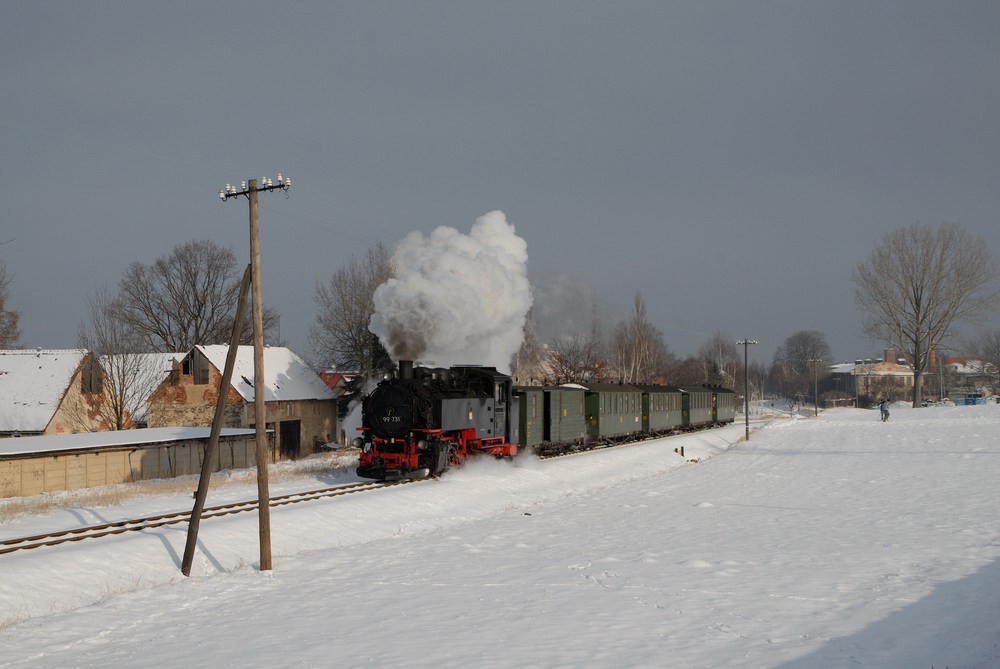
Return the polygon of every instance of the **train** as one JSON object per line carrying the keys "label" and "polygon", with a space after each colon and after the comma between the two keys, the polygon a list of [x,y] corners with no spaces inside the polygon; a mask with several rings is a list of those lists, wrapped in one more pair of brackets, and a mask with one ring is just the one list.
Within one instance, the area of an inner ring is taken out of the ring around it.
{"label": "train", "polygon": [[491,366],[457,365],[446,368],[416,366],[412,361],[400,361],[398,371],[385,377],[363,400],[361,434],[351,442],[360,451],[357,473],[360,477],[388,481],[432,477],[479,454],[508,459],[526,451],[545,456],[731,424],[735,418],[735,392],[719,386],[672,386],[590,383],[555,386],[515,386],[511,377]]}

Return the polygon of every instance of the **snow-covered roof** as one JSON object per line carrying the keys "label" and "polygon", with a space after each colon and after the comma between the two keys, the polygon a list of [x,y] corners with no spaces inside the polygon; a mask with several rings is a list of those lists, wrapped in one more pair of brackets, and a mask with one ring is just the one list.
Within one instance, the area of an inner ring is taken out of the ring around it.
{"label": "snow-covered roof", "polygon": [[[830,371],[834,373],[851,374],[862,374],[869,373],[881,376],[913,376],[913,370],[906,365],[894,364],[880,360],[864,363],[853,363],[847,362],[830,366]],[[987,373],[991,373],[991,365],[980,359],[968,357],[942,357],[933,367],[929,367],[926,373],[940,373],[939,365],[943,365],[956,373],[969,375]]]}
{"label": "snow-covered roof", "polygon": [[[148,399],[164,379],[171,371],[176,363],[184,358],[184,353],[143,353],[121,354],[113,356],[101,356],[100,361],[105,371],[110,374],[116,368],[129,370],[129,376],[136,387],[132,389],[133,396],[144,398],[140,405],[129,408],[136,410],[132,417],[137,422],[145,423],[148,417]],[[119,367],[118,358],[126,358],[130,360]]]}
{"label": "snow-covered roof", "polygon": [[856,375],[867,374],[882,376],[913,376],[912,369],[906,365],[882,361],[882,360],[863,363],[853,363],[847,362],[839,364],[829,365],[828,371],[835,374],[852,374]]}
{"label": "snow-covered roof", "polygon": [[971,375],[982,374],[995,374],[995,367],[990,363],[982,359],[970,357],[949,357],[944,360],[944,364],[959,374]]}
{"label": "snow-covered roof", "polygon": [[869,367],[873,365],[862,365],[846,362],[841,364],[836,364],[830,365],[829,370],[832,373],[851,373],[852,370],[865,366]]}
{"label": "snow-covered roof", "polygon": [[[265,401],[288,401],[318,399],[335,399],[335,394],[302,359],[286,347],[265,347],[264,352],[264,371]],[[246,402],[254,402],[254,371],[252,346],[239,346],[232,379],[232,386]],[[220,371],[224,370],[229,347],[225,345],[208,345],[195,347]]]}
{"label": "snow-covered roof", "polygon": [[22,431],[27,432],[42,432],[50,422],[81,363],[89,352],[83,349],[52,350],[0,350],[0,432]]}
{"label": "snow-covered roof", "polygon": [[[123,446],[138,446],[198,439],[209,439],[211,428],[185,427],[164,427],[140,429],[71,434],[35,436],[16,438],[0,439],[0,457],[26,454],[84,450]],[[256,431],[248,429],[223,428],[220,433],[221,437],[253,436]]]}
{"label": "snow-covered roof", "polygon": [[138,376],[155,378],[155,383],[150,387],[149,395],[171,371],[175,363],[184,358],[184,353],[142,353],[120,354],[112,356],[101,356],[100,361],[106,372],[117,358],[127,358],[135,362],[139,372]]}

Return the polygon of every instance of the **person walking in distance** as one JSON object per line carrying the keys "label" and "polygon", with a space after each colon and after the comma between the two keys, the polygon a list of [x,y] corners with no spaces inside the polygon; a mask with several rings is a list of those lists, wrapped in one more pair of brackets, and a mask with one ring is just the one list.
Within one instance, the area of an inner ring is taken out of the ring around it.
{"label": "person walking in distance", "polygon": [[879,406],[881,413],[881,418],[882,422],[887,421],[889,417],[889,413],[887,400],[883,398],[880,403]]}

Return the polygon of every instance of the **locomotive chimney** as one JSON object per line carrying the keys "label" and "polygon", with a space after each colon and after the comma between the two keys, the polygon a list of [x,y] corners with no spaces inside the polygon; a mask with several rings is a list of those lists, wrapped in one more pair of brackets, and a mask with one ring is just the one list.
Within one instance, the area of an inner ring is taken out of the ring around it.
{"label": "locomotive chimney", "polygon": [[399,360],[399,379],[413,379],[413,368],[414,362],[410,360]]}

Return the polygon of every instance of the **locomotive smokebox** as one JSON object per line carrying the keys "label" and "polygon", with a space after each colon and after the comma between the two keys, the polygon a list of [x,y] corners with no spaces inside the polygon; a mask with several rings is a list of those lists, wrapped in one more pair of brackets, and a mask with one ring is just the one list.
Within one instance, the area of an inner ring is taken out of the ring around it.
{"label": "locomotive smokebox", "polygon": [[413,379],[413,372],[414,362],[409,360],[399,360],[399,379]]}

